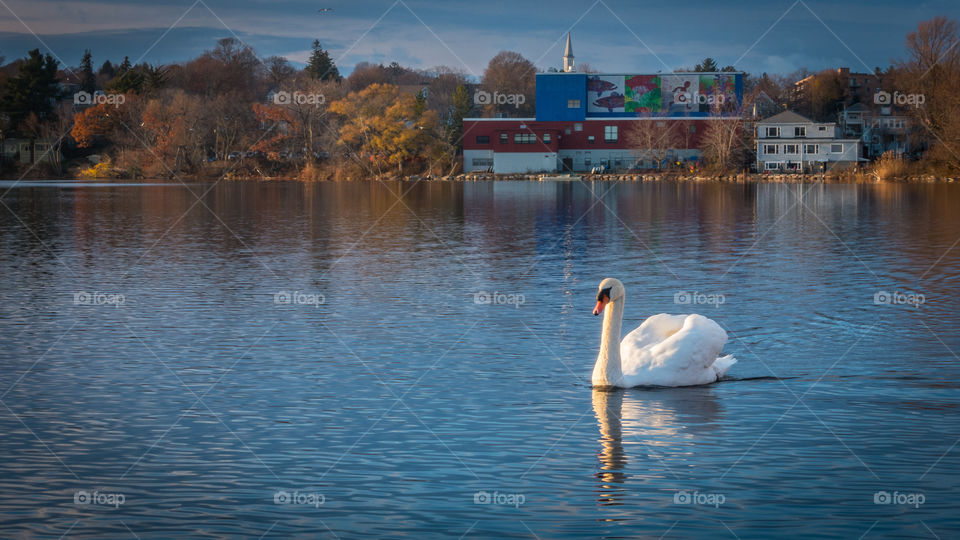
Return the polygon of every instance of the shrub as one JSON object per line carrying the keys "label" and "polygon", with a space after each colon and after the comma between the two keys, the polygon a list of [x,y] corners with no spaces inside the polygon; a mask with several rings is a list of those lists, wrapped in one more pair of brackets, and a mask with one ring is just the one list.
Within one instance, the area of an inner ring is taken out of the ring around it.
{"label": "shrub", "polygon": [[82,169],[79,174],[82,179],[97,179],[110,178],[114,177],[114,172],[112,162],[108,156],[105,156],[100,162],[86,169]]}

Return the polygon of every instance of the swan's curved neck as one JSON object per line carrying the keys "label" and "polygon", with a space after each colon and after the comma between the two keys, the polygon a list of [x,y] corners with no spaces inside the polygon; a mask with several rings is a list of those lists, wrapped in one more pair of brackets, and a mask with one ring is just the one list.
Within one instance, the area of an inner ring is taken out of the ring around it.
{"label": "swan's curved neck", "polygon": [[600,349],[598,357],[592,376],[592,385],[597,386],[619,386],[622,379],[620,348],[620,337],[625,298],[621,298],[610,302],[604,312]]}

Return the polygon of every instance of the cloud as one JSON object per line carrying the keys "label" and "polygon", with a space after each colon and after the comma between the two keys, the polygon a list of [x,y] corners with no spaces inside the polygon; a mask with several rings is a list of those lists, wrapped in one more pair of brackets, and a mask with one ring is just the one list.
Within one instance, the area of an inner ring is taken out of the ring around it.
{"label": "cloud", "polygon": [[891,36],[905,36],[919,21],[943,12],[959,16],[959,4],[938,1],[913,7],[907,16],[901,5],[890,0],[856,0],[842,6],[806,1],[817,17],[798,4],[778,22],[788,4],[776,5],[731,1],[720,5],[704,0],[687,0],[679,10],[674,6],[607,3],[614,13],[602,5],[568,0],[514,2],[449,0],[445,2],[355,0],[328,14],[316,13],[315,4],[292,0],[186,0],[177,3],[162,1],[83,0],[76,2],[45,0],[7,0],[8,7],[21,18],[0,17],[0,49],[9,59],[41,44],[30,34],[35,31],[65,62],[76,63],[83,48],[93,48],[95,56],[117,58],[128,54],[133,60],[149,49],[145,60],[156,64],[187,60],[214,46],[216,39],[235,35],[255,48],[261,56],[282,55],[298,63],[307,60],[309,44],[317,37],[345,72],[360,61],[391,62],[423,68],[446,64],[480,76],[490,58],[502,50],[514,50],[535,61],[541,69],[560,66],[565,32],[572,27],[576,59],[607,71],[652,72],[692,66],[708,55],[724,66],[744,56],[738,68],[753,72],[789,72],[803,66],[813,69],[846,65],[862,70],[858,57],[869,65],[884,65],[902,52],[902,39],[887,39]]}

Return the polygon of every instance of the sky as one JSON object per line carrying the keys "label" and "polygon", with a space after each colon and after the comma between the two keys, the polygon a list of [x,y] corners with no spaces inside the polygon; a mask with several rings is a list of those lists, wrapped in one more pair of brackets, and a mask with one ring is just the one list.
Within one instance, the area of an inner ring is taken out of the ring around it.
{"label": "sky", "polygon": [[91,49],[96,67],[108,58],[117,64],[126,55],[132,60],[163,64],[187,61],[212,48],[220,37],[235,37],[253,47],[261,57],[280,55],[302,66],[314,38],[330,51],[342,73],[349,73],[358,62],[391,63],[425,69],[444,64],[479,78],[491,57],[504,49],[519,52],[541,68],[560,67],[566,32],[571,32],[575,58],[602,72],[643,73],[689,68],[708,56],[746,72],[787,74],[804,67],[813,70],[845,66],[859,72],[883,68],[904,55],[905,36],[921,22],[942,14],[960,21],[960,3],[956,0],[859,0],[677,1],[551,0],[547,1],[303,0],[0,0],[0,55],[8,62],[37,47],[69,66],[78,65],[84,49]]}

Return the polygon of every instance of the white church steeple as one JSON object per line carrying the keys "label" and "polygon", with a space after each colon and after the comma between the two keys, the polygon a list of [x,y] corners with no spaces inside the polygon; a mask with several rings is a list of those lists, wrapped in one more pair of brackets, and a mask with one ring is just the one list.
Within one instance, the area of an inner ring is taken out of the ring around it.
{"label": "white church steeple", "polygon": [[563,72],[575,72],[574,62],[574,58],[571,41],[570,33],[568,31],[564,53],[563,60]]}

